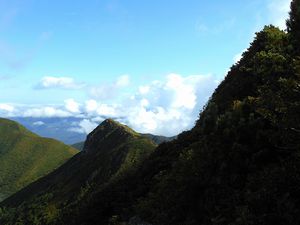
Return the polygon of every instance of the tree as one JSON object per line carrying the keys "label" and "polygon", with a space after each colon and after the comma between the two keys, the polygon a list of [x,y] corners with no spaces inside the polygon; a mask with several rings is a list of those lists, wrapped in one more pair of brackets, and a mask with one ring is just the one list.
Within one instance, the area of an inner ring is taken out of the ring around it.
{"label": "tree", "polygon": [[294,48],[296,55],[300,55],[300,0],[293,0],[291,4],[290,18],[287,21],[287,30],[290,35],[292,44]]}

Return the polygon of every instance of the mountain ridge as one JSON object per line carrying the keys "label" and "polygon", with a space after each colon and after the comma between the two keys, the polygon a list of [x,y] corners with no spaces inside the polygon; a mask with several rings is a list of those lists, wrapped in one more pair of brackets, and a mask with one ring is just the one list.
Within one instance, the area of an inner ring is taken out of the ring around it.
{"label": "mountain ridge", "polygon": [[78,151],[53,139],[40,137],[28,130],[23,126],[11,120],[0,118],[0,191],[2,199],[3,199],[14,193],[33,181],[45,175],[50,172],[58,166],[77,153]]}
{"label": "mountain ridge", "polygon": [[119,123],[109,119],[104,121],[96,128],[90,134],[87,139],[84,150],[79,153],[65,164],[47,176],[32,184],[22,190],[16,195],[11,198],[6,199],[2,204],[8,204],[13,206],[17,205],[26,199],[29,199],[37,193],[45,193],[45,190],[49,189],[50,182],[55,193],[61,196],[59,202],[68,201],[77,201],[75,196],[84,190],[89,191],[91,186],[101,186],[108,182],[112,182],[116,177],[135,169],[143,159],[152,152],[156,145],[150,140],[141,136],[137,133],[128,127]]}
{"label": "mountain ridge", "polygon": [[[177,136],[168,137],[159,135],[155,135],[148,133],[136,133],[142,136],[147,138],[152,141],[156,144],[158,145],[162,143],[171,141],[175,139],[176,139]],[[84,143],[86,142],[79,142],[77,143],[71,145],[71,146],[81,151],[84,149]],[[124,124],[123,126],[125,126]]]}

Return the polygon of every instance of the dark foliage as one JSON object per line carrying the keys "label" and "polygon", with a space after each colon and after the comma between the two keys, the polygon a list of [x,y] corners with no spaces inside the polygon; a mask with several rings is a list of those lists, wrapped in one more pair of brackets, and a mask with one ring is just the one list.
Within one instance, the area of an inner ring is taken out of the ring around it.
{"label": "dark foliage", "polygon": [[291,43],[293,44],[294,48],[294,52],[296,55],[300,55],[300,49],[299,45],[300,39],[300,1],[298,0],[293,0],[291,4],[291,8],[290,17],[287,21],[287,31],[288,31],[291,38]]}

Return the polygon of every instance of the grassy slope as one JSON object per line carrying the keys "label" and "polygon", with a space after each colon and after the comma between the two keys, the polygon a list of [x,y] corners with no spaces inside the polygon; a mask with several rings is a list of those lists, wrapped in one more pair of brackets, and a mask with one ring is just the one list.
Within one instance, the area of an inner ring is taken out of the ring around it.
{"label": "grassy slope", "polygon": [[5,119],[0,119],[0,200],[2,200],[30,183],[47,174],[62,164],[68,159],[77,153],[76,150],[62,143],[52,139],[42,138],[33,133],[32,133],[22,126],[15,122]]}

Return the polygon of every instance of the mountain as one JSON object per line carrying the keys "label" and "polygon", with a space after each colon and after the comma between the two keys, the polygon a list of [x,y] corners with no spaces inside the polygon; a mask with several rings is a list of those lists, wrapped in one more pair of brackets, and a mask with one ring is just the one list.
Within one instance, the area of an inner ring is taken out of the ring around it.
{"label": "mountain", "polygon": [[[172,137],[168,137],[155,135],[149,134],[139,134],[143,137],[145,137],[152,141],[156,144],[158,145],[164,142],[167,142],[175,139],[176,137],[177,136]],[[70,146],[72,146],[72,147],[81,151],[84,149],[84,142],[78,142],[80,143],[76,143]]]}
{"label": "mountain", "polygon": [[78,130],[80,122],[84,119],[80,118],[74,117],[67,117],[63,118],[57,117],[50,118],[36,117],[38,118],[32,117],[13,117],[9,119],[19,122],[29,130],[43,137],[52,138],[60,141],[64,143],[69,145],[80,142],[84,141],[86,138],[86,133],[79,131]]}
{"label": "mountain", "polygon": [[[57,213],[61,206],[65,204],[65,210],[71,209],[75,205],[83,199],[92,199],[95,192],[104,188],[124,176],[132,173],[138,169],[142,163],[153,151],[156,146],[152,141],[147,138],[142,136],[126,126],[112,120],[107,119],[98,126],[94,131],[89,134],[85,143],[83,151],[76,155],[66,163],[56,170],[48,175],[26,187],[11,198],[5,199],[4,204],[15,206],[28,199],[30,204],[24,204],[20,210],[25,212],[27,206],[32,207],[31,203],[35,202],[43,208],[39,215],[32,215],[32,219],[40,216],[45,218],[54,216],[53,213]],[[46,203],[51,200],[51,204]],[[24,219],[18,218],[19,221]]]}
{"label": "mountain", "polygon": [[[29,224],[85,225],[90,224],[129,225],[138,224],[177,225],[243,225],[247,224],[264,225],[289,225],[300,224],[300,121],[299,117],[300,107],[300,53],[299,49],[300,0],[293,0],[291,16],[287,23],[289,32],[284,32],[273,26],[266,26],[262,31],[257,33],[255,38],[241,60],[232,67],[225,79],[215,91],[196,123],[194,128],[179,135],[175,140],[161,144],[132,167],[131,162],[125,171],[118,176],[111,176],[117,170],[111,170],[120,164],[108,157],[115,155],[110,151],[103,155],[100,163],[98,156],[102,142],[106,140],[103,136],[105,128],[100,128],[90,134],[83,152],[78,154],[78,158],[68,162],[55,172],[43,178],[14,195],[2,203],[0,223],[7,225],[20,223]],[[110,149],[127,139],[118,138],[121,133],[141,137],[125,127],[128,132],[113,133],[114,138],[110,139]],[[72,189],[78,189],[78,181],[86,184],[79,194]],[[87,164],[80,169],[73,171],[80,163]],[[76,184],[72,177],[79,174]],[[67,196],[75,192],[74,200]],[[90,174],[89,183],[83,178]]]}
{"label": "mountain", "polygon": [[21,189],[30,183],[52,171],[78,152],[74,149],[55,140],[51,139],[42,138],[31,132],[21,125],[13,121],[0,118],[0,201]]}
{"label": "mountain", "polygon": [[[48,118],[22,117],[12,117],[10,119],[18,122],[31,131],[43,137],[53,138],[71,146],[79,150],[82,150],[84,142],[86,138],[86,134],[79,129],[79,125],[83,120],[82,118],[72,117],[59,118],[61,117]],[[168,137],[150,134],[141,134],[146,136],[152,140],[157,144],[161,144],[163,142],[172,140],[176,137]]]}

